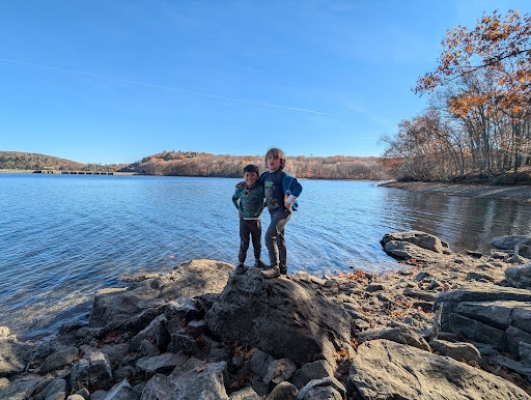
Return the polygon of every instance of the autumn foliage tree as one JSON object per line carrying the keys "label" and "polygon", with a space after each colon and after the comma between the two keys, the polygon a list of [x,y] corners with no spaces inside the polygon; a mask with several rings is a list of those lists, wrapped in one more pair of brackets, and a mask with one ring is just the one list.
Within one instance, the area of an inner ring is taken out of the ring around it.
{"label": "autumn foliage tree", "polygon": [[[430,164],[427,159],[434,160],[442,156],[446,163],[447,175],[461,175],[465,172],[477,171],[489,174],[502,174],[512,168],[514,173],[521,165],[530,164],[531,158],[531,16],[523,15],[511,9],[505,17],[495,10],[491,15],[483,15],[472,30],[460,25],[448,31],[442,43],[443,48],[435,70],[428,72],[417,81],[414,90],[418,95],[429,95],[438,98],[438,105],[408,122],[417,127],[420,120],[426,121],[438,112],[440,118],[432,119],[420,134],[426,142],[432,145],[430,151],[424,152],[420,162],[418,150],[412,154],[419,166]],[[403,123],[396,139],[400,142],[403,127]],[[431,179],[436,177],[430,172]]]}

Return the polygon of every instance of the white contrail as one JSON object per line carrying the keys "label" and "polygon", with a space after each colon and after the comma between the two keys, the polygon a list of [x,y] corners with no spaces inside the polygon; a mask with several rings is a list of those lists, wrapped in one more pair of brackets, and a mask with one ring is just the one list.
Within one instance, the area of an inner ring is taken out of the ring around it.
{"label": "white contrail", "polygon": [[291,107],[274,104],[250,101],[236,98],[201,92],[187,90],[137,81],[114,77],[98,74],[66,69],[23,61],[10,59],[0,58],[0,61],[15,64],[25,65],[39,68],[52,70],[65,73],[69,73],[87,76],[119,82],[170,91],[223,100],[264,107],[281,109],[319,115],[332,115],[329,113],[314,110]]}

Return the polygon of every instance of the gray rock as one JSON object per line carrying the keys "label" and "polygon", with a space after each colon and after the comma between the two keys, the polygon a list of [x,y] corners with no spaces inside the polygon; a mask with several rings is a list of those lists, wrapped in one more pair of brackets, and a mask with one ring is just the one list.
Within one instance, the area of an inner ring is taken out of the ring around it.
{"label": "gray rock", "polygon": [[99,390],[96,391],[90,394],[89,400],[104,400],[107,394],[107,391]]}
{"label": "gray rock", "polygon": [[82,388],[86,388],[91,392],[98,390],[108,390],[113,384],[113,377],[109,359],[104,353],[95,351],[85,354],[82,359],[77,362],[71,370],[70,383],[73,390],[77,390]]}
{"label": "gray rock", "polygon": [[361,344],[358,348],[357,355],[353,360],[347,387],[348,393],[359,393],[364,399],[424,399],[441,400],[450,398],[454,400],[476,399],[491,400],[507,399],[520,400],[527,400],[531,399],[524,391],[512,383],[492,374],[456,361],[450,358],[440,356],[408,346],[384,340],[376,340]]}
{"label": "gray rock", "polygon": [[0,399],[11,400],[24,400],[32,398],[32,394],[39,388],[40,389],[50,383],[52,379],[44,379],[37,375],[29,374],[22,374],[12,379],[11,381],[6,378],[0,378]]}
{"label": "gray rock", "polygon": [[460,342],[456,343],[436,339],[431,341],[430,344],[434,352],[436,352],[443,356],[447,356],[457,361],[468,363],[471,362],[479,362],[481,358],[479,350],[473,345],[469,343]]}
{"label": "gray rock", "polygon": [[509,254],[508,254],[504,252],[495,251],[491,253],[491,257],[495,259],[502,260],[503,260],[509,257]]}
{"label": "gray rock", "polygon": [[[520,358],[523,356],[519,353],[520,349],[520,344],[523,343],[531,345],[531,334],[523,331],[511,325],[505,332],[510,352],[517,357]],[[531,325],[531,320],[527,322]]]}
{"label": "gray rock", "polygon": [[288,382],[282,382],[275,386],[271,393],[267,396],[266,400],[290,400],[294,399],[298,391],[296,387],[292,384]]}
{"label": "gray rock", "polygon": [[442,254],[445,253],[449,253],[449,246],[447,242],[442,241],[436,236],[420,231],[410,231],[406,232],[400,232],[387,234],[381,239],[380,243],[385,247],[388,242],[395,241],[407,242],[423,249],[429,250],[433,252]]}
{"label": "gray rock", "polygon": [[515,254],[504,260],[506,263],[515,264],[525,264],[530,262],[529,258],[524,257],[520,255]]}
{"label": "gray rock", "polygon": [[165,314],[168,321],[168,329],[170,333],[178,332],[192,320],[196,320],[200,318],[201,314],[192,298],[188,296],[180,296],[180,297],[169,302],[166,307]]}
{"label": "gray rock", "polygon": [[120,383],[113,386],[109,391],[103,400],[138,400],[139,395],[131,386],[127,380],[125,380]]}
{"label": "gray rock", "polygon": [[137,334],[130,342],[129,347],[129,351],[134,352],[139,352],[143,340],[147,340],[150,342],[162,352],[166,351],[168,345],[170,341],[170,336],[167,327],[168,322],[165,315],[159,315],[149,323],[150,324]]}
{"label": "gray rock", "polygon": [[405,288],[403,294],[409,297],[417,298],[428,302],[435,302],[438,296],[438,292],[436,293],[418,289],[410,288]]}
{"label": "gray rock", "polygon": [[527,343],[520,342],[519,345],[519,349],[520,361],[525,365],[529,367],[531,367],[531,344]]}
{"label": "gray rock", "polygon": [[470,318],[467,318],[461,315],[452,312],[449,316],[450,331],[457,333],[470,340],[492,345],[501,350],[507,351],[504,345],[504,331]]}
{"label": "gray rock", "polygon": [[104,289],[96,292],[89,323],[89,328],[98,328],[115,329],[121,326],[127,326],[127,322],[146,309],[152,309],[158,311],[163,311],[161,305],[182,296],[196,296],[209,293],[221,293],[228,277],[234,268],[231,264],[210,260],[194,260],[179,264],[171,273],[155,278],[136,283],[125,289]]}
{"label": "gray rock", "polygon": [[516,288],[531,289],[531,263],[522,265],[510,267],[505,270],[505,276],[508,284]]}
{"label": "gray rock", "polygon": [[90,392],[85,388],[78,390],[75,394],[82,396],[84,399],[88,399],[90,396]]}
{"label": "gray rock", "polygon": [[193,337],[185,333],[171,333],[171,340],[167,350],[174,353],[183,353],[189,355],[198,355],[200,351],[198,345]]}
{"label": "gray rock", "polygon": [[263,351],[258,350],[253,353],[250,362],[250,367],[251,371],[258,375],[262,380],[266,376],[268,371],[268,367],[275,359]]}
{"label": "gray rock", "polygon": [[230,400],[260,400],[261,398],[253,389],[252,387],[246,387],[232,393],[229,397]]}
{"label": "gray rock", "polygon": [[135,369],[131,366],[128,365],[123,367],[115,369],[113,372],[114,382],[118,383],[124,380],[132,378],[135,374]]}
{"label": "gray rock", "polygon": [[305,364],[298,370],[294,374],[292,378],[292,383],[299,389],[305,386],[309,382],[313,380],[328,377],[334,377],[334,370],[330,364],[323,360],[319,360],[314,362]]}
{"label": "gray rock", "polygon": [[275,360],[268,365],[267,373],[263,379],[264,383],[275,386],[282,382],[289,380],[297,368],[295,364],[290,360],[286,358],[282,358],[284,359]]}
{"label": "gray rock", "polygon": [[422,271],[417,274],[414,279],[418,282],[422,281],[431,277],[431,276],[428,272]]}
{"label": "gray rock", "polygon": [[141,400],[150,400],[154,399],[167,400],[187,400],[191,399],[218,400],[230,400],[224,388],[223,379],[223,373],[226,367],[225,362],[210,364],[203,363],[190,370],[182,371],[183,370],[175,371],[168,377],[157,373],[146,385],[141,396]]}
{"label": "gray rock", "polygon": [[146,339],[145,339],[141,341],[138,351],[141,357],[151,357],[156,356],[161,354],[161,352],[159,348]]}
{"label": "gray rock", "polygon": [[385,244],[384,251],[388,254],[396,258],[406,260],[413,259],[426,262],[435,261],[439,259],[438,253],[433,252],[429,250],[424,249],[411,243],[396,240],[392,240]]}
{"label": "gray rock", "polygon": [[203,333],[204,333],[207,327],[206,323],[203,319],[198,321],[190,321],[186,327],[186,332],[191,336],[195,338],[199,336]]}
{"label": "gray rock", "polygon": [[140,375],[149,377],[154,375],[158,373],[167,374],[174,370],[175,367],[184,363],[185,363],[188,358],[187,356],[182,354],[168,353],[164,353],[157,356],[150,357],[146,357],[139,359],[136,366],[137,370]]}
{"label": "gray rock", "polygon": [[360,333],[359,338],[364,341],[379,339],[384,339],[418,348],[426,351],[430,351],[430,347],[424,338],[423,338],[411,329],[402,325],[400,325],[392,328],[380,329],[370,329],[362,333]]}
{"label": "gray rock", "polygon": [[29,360],[30,355],[33,349],[30,345],[20,342],[14,338],[8,337],[0,338],[0,377],[7,377],[18,373],[23,372]]}
{"label": "gray rock", "polygon": [[479,281],[483,281],[492,282],[495,280],[491,275],[472,271],[468,273],[465,279],[468,281],[474,280]]}
{"label": "gray rock", "polygon": [[47,400],[54,400],[65,399],[67,395],[67,383],[65,379],[60,378],[56,378],[46,386],[41,394],[42,397]]}
{"label": "gray rock", "polygon": [[346,390],[342,383],[332,376],[320,379],[312,380],[299,391],[296,398],[298,400],[316,400],[320,399],[343,400],[346,394]]}
{"label": "gray rock", "polygon": [[69,347],[58,351],[48,356],[40,366],[39,369],[40,372],[48,372],[53,370],[59,368],[72,364],[78,359],[79,355],[79,350],[74,347]]}
{"label": "gray rock", "polygon": [[494,238],[491,242],[492,246],[496,247],[497,249],[514,251],[516,246],[525,245],[531,245],[531,236],[523,235],[505,235]]}
{"label": "gray rock", "polygon": [[349,315],[342,307],[334,303],[308,285],[282,278],[270,280],[264,279],[260,271],[252,268],[244,275],[231,276],[222,294],[206,315],[206,320],[210,330],[225,343],[245,343],[252,347],[261,349],[275,358],[288,358],[300,366],[310,357],[317,359],[325,359],[334,364],[335,348],[350,349],[350,337],[351,327]]}

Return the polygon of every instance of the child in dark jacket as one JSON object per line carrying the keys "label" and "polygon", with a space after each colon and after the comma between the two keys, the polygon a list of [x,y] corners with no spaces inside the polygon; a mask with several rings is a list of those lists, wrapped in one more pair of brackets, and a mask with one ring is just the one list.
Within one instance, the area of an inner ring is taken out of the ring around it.
{"label": "child in dark jacket", "polygon": [[255,259],[255,267],[262,268],[266,266],[261,259],[261,216],[264,206],[264,187],[263,183],[258,183],[259,173],[259,169],[256,165],[250,164],[244,167],[244,180],[245,184],[236,187],[235,192],[232,198],[233,203],[239,212],[239,223],[240,247],[238,256],[239,264],[236,269],[236,274],[241,274],[245,273],[246,269],[244,265],[249,247],[251,236],[252,240]]}
{"label": "child in dark jacket", "polygon": [[302,192],[302,187],[296,178],[282,171],[286,164],[286,158],[282,150],[275,148],[270,148],[265,155],[265,162],[269,170],[260,176],[258,183],[263,183],[265,192],[266,204],[271,216],[271,222],[265,236],[265,242],[269,252],[270,261],[270,265],[268,269],[262,271],[263,275],[269,279],[278,277],[282,274],[287,274],[287,253],[284,235],[284,229],[291,216],[292,209],[296,200]]}

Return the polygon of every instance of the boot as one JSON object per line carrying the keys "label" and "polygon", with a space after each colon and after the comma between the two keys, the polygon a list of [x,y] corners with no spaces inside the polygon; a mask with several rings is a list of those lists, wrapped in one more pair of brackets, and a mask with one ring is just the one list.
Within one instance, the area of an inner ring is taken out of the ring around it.
{"label": "boot", "polygon": [[240,264],[236,267],[235,272],[236,275],[244,275],[247,270],[247,269],[244,265],[244,263],[238,263]]}
{"label": "boot", "polygon": [[254,266],[255,268],[266,269],[267,267],[267,265],[260,259],[256,259]]}
{"label": "boot", "polygon": [[263,275],[266,279],[270,279],[277,278],[280,276],[280,270],[278,266],[275,266],[268,269],[264,270],[261,271]]}

